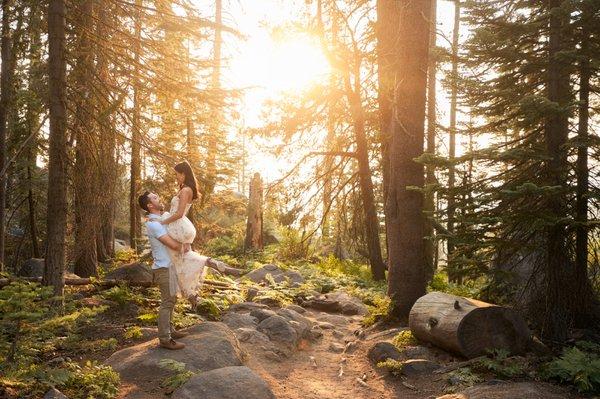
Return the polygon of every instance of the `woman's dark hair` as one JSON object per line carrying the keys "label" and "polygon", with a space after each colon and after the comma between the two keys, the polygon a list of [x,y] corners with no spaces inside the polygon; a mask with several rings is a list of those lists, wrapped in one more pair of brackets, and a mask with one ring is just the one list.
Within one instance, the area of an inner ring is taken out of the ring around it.
{"label": "woman's dark hair", "polygon": [[198,192],[197,181],[195,177],[194,173],[190,165],[187,161],[182,161],[184,162],[179,163],[174,167],[175,171],[176,171],[185,175],[184,181],[180,188],[186,186],[191,188],[193,193],[192,199],[194,200],[198,198]]}

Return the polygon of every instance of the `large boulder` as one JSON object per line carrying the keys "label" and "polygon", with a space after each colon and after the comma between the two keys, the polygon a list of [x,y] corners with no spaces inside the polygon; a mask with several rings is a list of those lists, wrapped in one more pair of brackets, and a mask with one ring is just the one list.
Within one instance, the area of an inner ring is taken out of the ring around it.
{"label": "large boulder", "polygon": [[266,305],[253,302],[243,302],[239,303],[233,304],[227,309],[231,312],[250,312],[256,309],[268,309],[268,306]]}
{"label": "large boulder", "polygon": [[[142,389],[147,390],[158,389],[161,381],[173,373],[159,366],[160,361],[164,359],[171,359],[185,364],[186,369],[196,372],[212,370],[225,367],[242,365],[243,355],[238,342],[232,331],[224,323],[214,322],[205,322],[184,330],[189,335],[179,340],[187,346],[183,350],[173,351],[159,347],[157,341],[153,340],[120,350],[116,352],[106,360],[107,364],[120,374],[123,384],[133,386],[133,391]],[[143,392],[138,393],[143,397]]]}
{"label": "large boulder", "polygon": [[297,312],[293,310],[288,308],[277,310],[277,314],[289,320],[291,325],[296,329],[299,338],[304,338],[308,337],[309,332],[313,326],[313,322],[307,318]]}
{"label": "large boulder", "polygon": [[45,265],[45,260],[42,258],[31,258],[26,261],[22,265],[18,272],[18,276],[23,277],[35,278],[38,277],[43,277]]}
{"label": "large boulder", "polygon": [[232,367],[226,367],[202,373],[194,376],[173,393],[171,397],[175,399],[238,399],[242,398],[247,399],[275,399],[274,395],[267,383],[259,376],[246,366],[234,366]]}
{"label": "large boulder", "polygon": [[61,392],[55,388],[51,388],[51,389],[47,391],[43,398],[44,399],[68,399],[68,397],[66,396]]}
{"label": "large boulder", "polygon": [[276,283],[282,283],[289,280],[290,283],[294,286],[300,285],[304,282],[304,278],[296,271],[285,271],[281,269],[275,265],[271,264],[267,264],[259,268],[254,270],[248,273],[242,277],[250,280],[256,283],[264,283],[268,282],[266,275],[271,275],[273,279]]}
{"label": "large boulder", "polygon": [[273,341],[284,344],[291,348],[296,346],[300,338],[296,328],[291,324],[289,320],[282,316],[278,315],[274,315],[267,318],[260,322],[257,328],[257,330],[265,334]]}
{"label": "large boulder", "polygon": [[501,383],[475,385],[459,393],[446,395],[436,398],[437,399],[534,399],[562,399],[573,398],[565,390],[547,383],[535,382],[499,382]]}
{"label": "large boulder", "polygon": [[128,282],[141,283],[152,283],[152,272],[151,268],[141,263],[135,262],[121,266],[106,274],[105,279],[110,280],[123,280]]}

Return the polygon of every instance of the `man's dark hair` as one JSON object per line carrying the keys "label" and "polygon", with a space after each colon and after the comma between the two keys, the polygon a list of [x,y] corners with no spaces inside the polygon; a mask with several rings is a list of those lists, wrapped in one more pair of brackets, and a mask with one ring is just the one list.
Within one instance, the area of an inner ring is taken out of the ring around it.
{"label": "man's dark hair", "polygon": [[145,191],[142,195],[140,195],[138,199],[139,205],[141,208],[147,212],[149,212],[148,207],[149,202],[150,204],[150,200],[149,196],[150,192],[149,191]]}

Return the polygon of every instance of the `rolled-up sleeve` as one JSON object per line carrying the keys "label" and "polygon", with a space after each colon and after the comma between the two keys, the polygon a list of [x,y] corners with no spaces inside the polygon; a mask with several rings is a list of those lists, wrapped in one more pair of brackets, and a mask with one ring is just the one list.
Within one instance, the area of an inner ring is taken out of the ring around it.
{"label": "rolled-up sleeve", "polygon": [[157,238],[159,238],[169,233],[166,228],[166,227],[159,222],[157,221],[151,221],[147,223],[147,225],[148,235]]}

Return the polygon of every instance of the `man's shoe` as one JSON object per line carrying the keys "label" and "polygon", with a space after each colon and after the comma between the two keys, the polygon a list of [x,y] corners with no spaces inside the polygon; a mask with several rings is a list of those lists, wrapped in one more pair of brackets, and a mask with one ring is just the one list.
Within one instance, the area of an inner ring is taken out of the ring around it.
{"label": "man's shoe", "polygon": [[171,350],[175,350],[182,349],[186,346],[182,343],[178,343],[172,339],[168,340],[170,341],[159,341],[160,343],[160,347],[165,348]]}
{"label": "man's shoe", "polygon": [[188,334],[184,332],[180,331],[172,331],[171,333],[171,337],[174,339],[180,339],[187,336]]}

